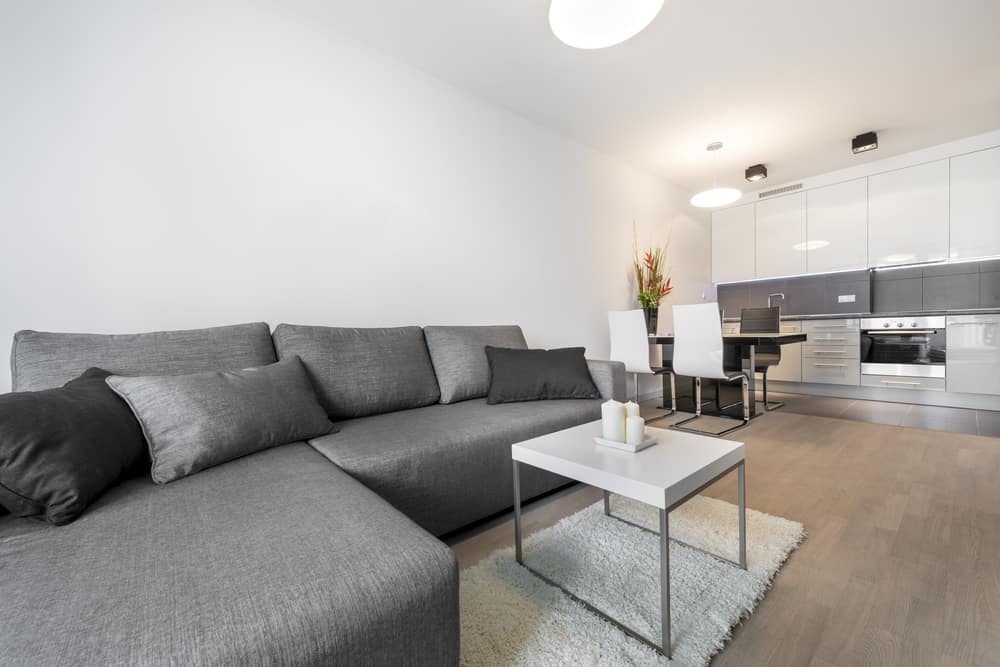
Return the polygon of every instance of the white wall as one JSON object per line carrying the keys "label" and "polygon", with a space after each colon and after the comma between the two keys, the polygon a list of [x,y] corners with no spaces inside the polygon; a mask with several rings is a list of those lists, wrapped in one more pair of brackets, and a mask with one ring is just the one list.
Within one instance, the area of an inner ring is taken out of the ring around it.
{"label": "white wall", "polygon": [[[653,176],[551,133],[410,68],[351,45],[276,8],[248,2],[151,3],[8,0],[0,6],[0,185],[0,342],[19,329],[118,332],[196,327],[256,320],[358,326],[445,323],[521,323],[532,346],[585,345],[593,358],[607,356],[606,310],[634,306],[630,269],[632,218],[639,220],[640,238],[663,237],[673,224],[674,304],[711,297],[708,217],[687,206],[688,195]],[[9,370],[2,368],[0,390],[9,390]]]}

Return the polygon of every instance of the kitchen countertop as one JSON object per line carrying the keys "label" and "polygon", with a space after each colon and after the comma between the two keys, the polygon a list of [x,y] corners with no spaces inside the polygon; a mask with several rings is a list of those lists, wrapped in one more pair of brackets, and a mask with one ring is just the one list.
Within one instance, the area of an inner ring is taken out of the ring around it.
{"label": "kitchen countertop", "polygon": [[[889,312],[862,313],[813,314],[809,315],[782,315],[780,320],[785,321],[819,320],[828,319],[843,319],[885,317],[945,316],[954,315],[1000,314],[1000,308],[972,308],[970,309],[936,310],[924,311]],[[740,317],[725,317],[723,322],[740,322]]]}

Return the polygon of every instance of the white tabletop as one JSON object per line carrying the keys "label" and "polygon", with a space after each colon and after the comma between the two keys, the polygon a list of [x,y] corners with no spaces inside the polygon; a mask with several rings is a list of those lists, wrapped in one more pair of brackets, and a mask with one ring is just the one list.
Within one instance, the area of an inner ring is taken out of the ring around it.
{"label": "white tabletop", "polygon": [[592,438],[601,435],[601,420],[592,422],[521,442],[512,445],[512,459],[663,509],[670,507],[744,459],[744,443],[678,431],[647,427],[647,432],[655,437],[659,443],[635,454],[598,445]]}

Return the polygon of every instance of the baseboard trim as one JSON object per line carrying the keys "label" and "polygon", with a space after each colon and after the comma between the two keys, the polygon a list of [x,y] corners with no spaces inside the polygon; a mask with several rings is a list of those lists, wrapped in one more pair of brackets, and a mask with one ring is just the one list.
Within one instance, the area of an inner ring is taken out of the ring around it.
{"label": "baseboard trim", "polygon": [[987,410],[997,411],[998,397],[994,396],[937,391],[900,389],[846,385],[838,385],[769,381],[769,390],[785,393],[822,396],[946,407]]}

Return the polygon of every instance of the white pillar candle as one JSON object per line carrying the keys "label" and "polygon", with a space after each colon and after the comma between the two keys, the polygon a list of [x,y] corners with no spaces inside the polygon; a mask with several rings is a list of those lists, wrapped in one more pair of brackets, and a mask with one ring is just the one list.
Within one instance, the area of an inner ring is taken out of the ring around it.
{"label": "white pillar candle", "polygon": [[627,401],[624,405],[626,417],[636,417],[640,416],[640,409],[638,404],[631,401]]}
{"label": "white pillar candle", "polygon": [[633,446],[638,446],[645,440],[645,424],[644,419],[638,416],[629,416],[626,420],[626,443]]}
{"label": "white pillar candle", "polygon": [[623,404],[614,400],[610,400],[602,404],[602,437],[607,440],[618,442],[625,442],[625,408]]}

